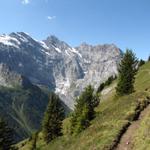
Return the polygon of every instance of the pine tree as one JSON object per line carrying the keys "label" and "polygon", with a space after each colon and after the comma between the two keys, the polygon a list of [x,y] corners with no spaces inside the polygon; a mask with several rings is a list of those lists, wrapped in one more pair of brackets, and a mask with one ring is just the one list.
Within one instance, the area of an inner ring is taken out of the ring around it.
{"label": "pine tree", "polygon": [[64,110],[60,101],[59,97],[53,93],[50,96],[49,103],[47,107],[47,109],[44,115],[44,118],[42,124],[42,129],[45,142],[48,143],[55,138],[61,135],[62,121],[64,119],[65,113],[64,115]]}
{"label": "pine tree", "polygon": [[6,122],[2,119],[0,119],[0,150],[10,150],[12,148],[11,145],[14,144],[13,137],[13,130],[9,128]]}
{"label": "pine tree", "polygon": [[82,105],[82,110],[80,114],[77,114],[80,116],[77,116],[76,125],[76,127],[74,129],[74,133],[77,134],[84,130],[85,129],[90,125],[90,121],[88,117],[88,110],[89,112],[88,107],[86,104],[83,106]]}
{"label": "pine tree", "polygon": [[89,86],[85,88],[85,89],[77,99],[76,102],[74,113],[72,114],[71,121],[71,133],[73,134],[77,134],[86,128],[90,125],[90,121],[95,117],[95,113],[94,109],[99,103],[99,99],[96,94],[95,96],[94,94],[94,90],[90,84]]}
{"label": "pine tree", "polygon": [[119,68],[119,76],[118,83],[116,88],[116,92],[118,96],[120,96],[132,93],[133,91],[134,93],[134,85],[135,75],[137,71],[136,66],[137,68],[137,58],[136,58],[134,53],[130,50],[127,49],[121,62]]}
{"label": "pine tree", "polygon": [[148,61],[150,61],[150,55],[148,58]]}
{"label": "pine tree", "polygon": [[141,59],[139,62],[138,66],[140,67],[145,64],[145,61]]}

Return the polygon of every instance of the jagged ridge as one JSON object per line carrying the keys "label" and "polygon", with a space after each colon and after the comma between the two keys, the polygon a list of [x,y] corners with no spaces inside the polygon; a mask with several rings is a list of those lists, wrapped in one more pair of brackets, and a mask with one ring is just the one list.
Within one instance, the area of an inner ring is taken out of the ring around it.
{"label": "jagged ridge", "polygon": [[101,45],[94,46],[86,44],[82,44],[75,48],[71,47],[66,42],[60,41],[57,37],[53,36],[48,37],[47,39],[42,41],[38,41],[34,39],[27,34],[22,32],[18,32],[16,33],[12,33],[8,35],[4,35],[0,36],[0,62],[8,65],[14,71],[30,79],[33,84],[48,86],[52,90],[59,94],[62,98],[65,103],[71,108],[73,108],[74,102],[74,97],[79,95],[83,88],[89,84],[93,84],[95,88],[98,87],[99,83],[107,79],[109,76],[117,74],[117,66],[122,56],[122,51],[113,44],[109,44]]}

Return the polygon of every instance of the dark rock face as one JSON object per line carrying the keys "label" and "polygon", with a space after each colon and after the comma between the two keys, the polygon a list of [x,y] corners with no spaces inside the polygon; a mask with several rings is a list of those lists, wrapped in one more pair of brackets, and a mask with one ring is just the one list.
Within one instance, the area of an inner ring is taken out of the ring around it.
{"label": "dark rock face", "polygon": [[12,33],[9,35],[4,35],[0,36],[0,63],[7,64],[13,71],[26,77],[34,84],[48,86],[52,90],[59,94],[64,102],[71,108],[73,108],[74,102],[74,96],[78,96],[85,86],[92,84],[96,89],[100,83],[108,78],[109,76],[117,74],[117,66],[120,61],[122,54],[121,50],[112,44],[99,45],[95,46],[89,45],[85,43],[81,44],[79,47],[73,48],[66,43],[62,41],[60,41],[57,37],[53,36],[48,37],[45,41],[38,41],[32,38],[28,34],[21,32],[17,33]]}

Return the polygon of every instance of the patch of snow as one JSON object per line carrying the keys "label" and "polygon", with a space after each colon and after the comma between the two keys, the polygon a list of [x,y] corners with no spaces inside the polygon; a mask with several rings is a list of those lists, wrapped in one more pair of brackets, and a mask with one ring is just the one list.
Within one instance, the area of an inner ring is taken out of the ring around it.
{"label": "patch of snow", "polygon": [[61,53],[61,50],[60,49],[55,47],[55,49],[57,52]]}
{"label": "patch of snow", "polygon": [[49,52],[48,52],[43,49],[40,50],[46,55],[51,56]]}
{"label": "patch of snow", "polygon": [[[0,36],[0,43],[4,44],[4,45],[12,46],[17,48],[19,48],[20,42],[16,38],[13,38],[14,37],[8,36],[8,35],[2,35]],[[15,43],[13,43],[14,41]],[[15,43],[17,43],[15,44]]]}
{"label": "patch of snow", "polygon": [[66,50],[65,49],[65,53],[69,56],[70,56],[69,52]]}
{"label": "patch of snow", "polygon": [[49,47],[47,46],[45,42],[41,41],[39,41],[39,42],[44,49],[49,49]]}
{"label": "patch of snow", "polygon": [[61,50],[58,48],[52,45],[53,48],[59,53],[61,53]]}
{"label": "patch of snow", "polygon": [[45,54],[49,55],[50,56],[51,56],[50,53],[45,51]]}
{"label": "patch of snow", "polygon": [[61,50],[58,48],[52,45],[53,48],[59,53],[61,53]]}
{"label": "patch of snow", "polygon": [[23,36],[19,33],[18,34],[18,35],[21,41],[22,41],[26,43],[28,42],[28,39]]}
{"label": "patch of snow", "polygon": [[77,54],[78,55],[80,55],[78,56],[82,58],[82,55],[74,48],[70,48],[70,51]]}

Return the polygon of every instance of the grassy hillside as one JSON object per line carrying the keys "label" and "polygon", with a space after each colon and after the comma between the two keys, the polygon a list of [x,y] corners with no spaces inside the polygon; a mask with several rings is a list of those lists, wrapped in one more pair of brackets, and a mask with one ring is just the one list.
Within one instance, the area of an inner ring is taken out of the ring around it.
{"label": "grassy hillside", "polygon": [[[107,94],[107,99],[101,100],[100,105],[96,109],[97,114],[95,119],[91,122],[91,126],[77,136],[70,136],[67,129],[69,126],[69,118],[64,121],[63,130],[65,135],[53,141],[49,145],[45,145],[42,139],[42,134],[40,133],[37,140],[37,149],[42,150],[99,150],[105,150],[112,149],[116,144],[119,140],[121,135],[124,131],[132,122],[138,115],[140,111],[141,111],[147,106],[149,102],[150,90],[150,63],[146,63],[145,65],[141,67],[136,77],[135,88],[136,91],[133,94],[119,98],[115,97],[115,90],[111,90],[109,97]],[[144,142],[146,146],[150,146],[149,143],[150,136],[149,131],[150,127],[148,113],[143,120],[139,129],[138,128],[136,133],[134,142],[135,144],[135,150],[137,150],[137,146],[139,146],[141,150],[145,150]],[[19,144],[20,150],[29,150],[32,142],[28,140],[27,141]],[[114,84],[110,85],[114,87]]]}
{"label": "grassy hillside", "polygon": [[43,92],[36,86],[32,85],[29,86],[25,88],[23,87],[16,87],[12,88],[4,87],[0,87],[0,117],[3,117],[8,123],[10,127],[14,129],[15,133],[15,141],[18,141],[25,138],[29,137],[31,134],[31,133],[40,128],[40,126],[41,120],[43,116],[43,112],[44,112],[48,102],[48,95],[47,95]]}

